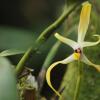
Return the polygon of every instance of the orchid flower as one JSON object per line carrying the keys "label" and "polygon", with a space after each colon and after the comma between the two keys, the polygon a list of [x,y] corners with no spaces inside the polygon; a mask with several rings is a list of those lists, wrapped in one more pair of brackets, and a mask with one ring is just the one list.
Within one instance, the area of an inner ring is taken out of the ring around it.
{"label": "orchid flower", "polygon": [[51,71],[56,65],[61,64],[67,64],[73,61],[78,60],[79,60],[84,63],[90,66],[92,66],[98,70],[99,72],[100,70],[100,65],[97,65],[93,63],[87,58],[83,52],[83,48],[85,47],[98,45],[96,44],[100,43],[100,36],[98,35],[93,35],[99,39],[95,42],[88,42],[84,41],[85,36],[88,28],[90,18],[91,6],[91,5],[88,1],[86,2],[82,4],[82,8],[81,12],[79,25],[78,30],[78,38],[77,42],[74,41],[70,39],[64,37],[57,33],[55,35],[56,38],[62,42],[68,45],[73,48],[74,52],[73,54],[72,54],[68,57],[63,60],[59,61],[56,62],[51,65],[47,70],[46,75],[46,79],[48,84],[53,91],[60,97],[61,97],[61,96],[58,91],[55,90],[52,85],[50,79],[50,75]]}

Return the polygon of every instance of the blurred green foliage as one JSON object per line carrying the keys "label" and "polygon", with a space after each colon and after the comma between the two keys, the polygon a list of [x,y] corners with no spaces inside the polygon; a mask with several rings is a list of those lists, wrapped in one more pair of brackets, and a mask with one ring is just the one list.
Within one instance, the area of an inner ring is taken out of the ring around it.
{"label": "blurred green foliage", "polygon": [[7,49],[14,48],[19,49],[17,48],[24,50],[25,48],[25,50],[32,45],[33,41],[35,41],[35,36],[33,32],[32,31],[24,30],[26,29],[21,29],[10,27],[0,27],[0,49]]}
{"label": "blurred green foliage", "polygon": [[16,79],[13,66],[12,65],[6,58],[0,57],[0,100],[18,100],[19,98],[18,97],[18,93],[16,85]]}
{"label": "blurred green foliage", "polygon": [[[39,1],[31,0],[27,0],[23,1],[23,0],[18,4],[17,3],[11,4],[10,2],[11,7],[11,9],[7,3],[7,6],[1,6],[4,13],[0,14],[2,15],[0,26],[0,51],[2,51],[8,49],[18,49],[26,51],[31,45],[34,45],[34,42],[38,36],[41,31],[42,31],[56,19],[62,13],[62,9],[64,6],[65,1],[67,5],[71,4],[75,2],[79,2],[81,0],[68,0],[64,1],[60,0],[50,0],[44,1],[46,0]],[[80,91],[78,100],[99,100],[100,96],[100,74],[91,67],[84,64],[83,65],[83,74]],[[68,65],[68,68],[64,77],[65,80],[61,82],[58,80],[63,78],[63,75],[65,71],[65,69],[62,65],[62,68],[58,66],[58,68],[54,70],[52,77],[53,77],[53,82],[55,86],[55,87],[59,87],[60,82],[61,84],[61,87],[65,87],[66,88],[63,93],[63,96],[68,100],[73,100],[73,96],[75,87],[74,81],[75,82],[77,78],[77,64],[73,63],[70,65]],[[2,76],[0,79],[0,91],[4,90],[3,94],[4,95],[0,94],[0,100],[17,100],[16,90],[15,86],[16,82],[14,75],[13,76],[11,69],[9,72],[9,67],[11,64],[9,65],[8,61],[4,60],[5,59],[0,58],[1,70],[0,76]],[[33,73],[37,76],[42,66],[47,55],[51,49],[52,45],[55,43],[56,39],[52,36],[51,36],[46,43],[43,44],[35,55],[31,57],[31,60],[26,65],[35,69]],[[100,30],[100,22],[99,18],[100,14],[100,0],[90,0],[92,4],[93,8],[92,9],[91,20],[88,32],[86,38],[86,40],[94,41],[97,40],[91,36],[94,34],[99,34],[100,36],[99,28]],[[72,28],[69,27],[75,27],[73,31],[68,37],[75,40],[77,36],[77,27],[79,20],[79,9],[76,13],[76,10],[73,12],[77,14],[74,15],[74,14],[70,16],[67,20],[56,32],[64,33],[64,34]],[[85,48],[85,50],[84,51],[90,60],[95,63],[100,64],[100,43],[99,45],[95,47]],[[68,55],[73,51],[68,47],[63,44],[62,43],[58,51],[52,61],[60,60]],[[49,99],[47,100],[49,100],[51,95],[49,96],[51,93],[50,89],[48,89],[45,84],[44,87],[42,91],[43,95]],[[11,58],[12,63],[16,60],[17,60],[16,64],[18,63],[19,59],[22,56],[18,55],[18,59],[16,56],[12,56],[12,60]],[[14,5],[17,5],[16,9],[13,9]],[[6,97],[10,99],[6,99],[3,97]],[[56,74],[55,73],[61,73],[59,74],[54,75]],[[2,70],[3,65],[4,69]],[[16,14],[16,10],[17,8],[17,12]],[[8,9],[9,11],[6,10]]]}

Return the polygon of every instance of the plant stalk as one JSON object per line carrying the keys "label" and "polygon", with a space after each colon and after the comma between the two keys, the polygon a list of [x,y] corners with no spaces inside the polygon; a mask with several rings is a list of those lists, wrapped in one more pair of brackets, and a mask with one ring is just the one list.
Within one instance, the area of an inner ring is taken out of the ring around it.
{"label": "plant stalk", "polygon": [[74,95],[74,99],[72,100],[78,100],[80,89],[82,76],[82,67],[80,63],[80,61],[78,61],[78,69],[77,74],[78,72],[77,78],[76,87]]}
{"label": "plant stalk", "polygon": [[77,8],[79,4],[77,3],[75,4],[73,4],[66,12],[64,11],[62,15],[52,24],[43,31],[40,35],[35,42],[34,46],[30,47],[23,56],[19,62],[16,67],[16,71],[15,69],[17,75],[18,75],[23,71],[24,67],[24,66],[26,62],[30,57],[30,56],[33,52],[33,55],[40,47],[51,35],[51,33],[53,33],[64,21],[70,14],[71,13]]}

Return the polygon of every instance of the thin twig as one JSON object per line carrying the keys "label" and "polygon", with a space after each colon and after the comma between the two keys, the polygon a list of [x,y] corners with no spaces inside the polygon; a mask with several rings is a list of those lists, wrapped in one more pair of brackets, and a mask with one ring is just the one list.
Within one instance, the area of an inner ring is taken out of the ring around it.
{"label": "thin twig", "polygon": [[56,54],[58,49],[60,46],[61,42],[59,41],[57,41],[52,47],[45,60],[42,68],[39,74],[37,80],[38,78],[39,88],[39,93],[41,91],[44,81],[47,68],[49,67],[52,61]]}

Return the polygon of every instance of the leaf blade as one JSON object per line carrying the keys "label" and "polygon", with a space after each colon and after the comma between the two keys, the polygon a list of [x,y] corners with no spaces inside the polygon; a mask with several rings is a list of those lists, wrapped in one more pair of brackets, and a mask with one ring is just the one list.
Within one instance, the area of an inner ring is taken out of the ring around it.
{"label": "leaf blade", "polygon": [[14,49],[7,49],[9,50],[5,50],[0,53],[0,56],[4,57],[5,56],[10,56],[19,54],[23,54],[25,51],[26,50]]}

